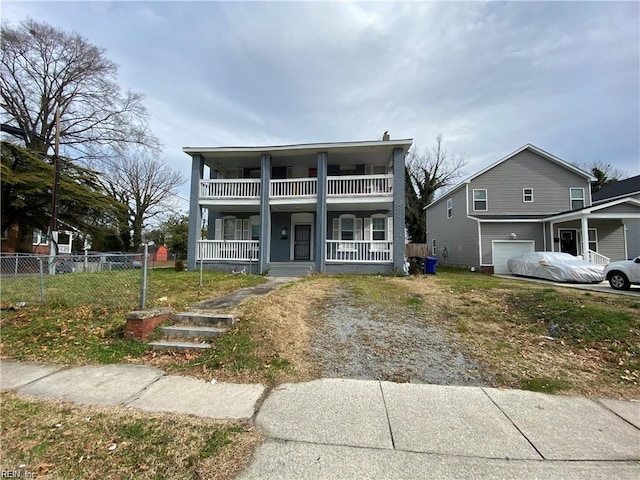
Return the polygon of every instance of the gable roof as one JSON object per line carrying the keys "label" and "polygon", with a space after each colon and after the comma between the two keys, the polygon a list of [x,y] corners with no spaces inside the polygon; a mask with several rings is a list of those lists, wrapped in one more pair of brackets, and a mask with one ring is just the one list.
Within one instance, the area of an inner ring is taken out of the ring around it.
{"label": "gable roof", "polygon": [[640,194],[640,175],[632,177],[623,180],[619,180],[602,188],[597,192],[592,195],[592,200],[594,203],[602,201],[636,194]]}
{"label": "gable roof", "polygon": [[502,158],[496,162],[481,170],[466,179],[452,189],[448,191],[430,204],[425,207],[425,209],[437,203],[451,194],[468,184],[473,180],[522,152],[528,150],[575,173],[580,176],[584,177],[588,181],[592,182],[596,180],[592,175],[569,163],[535,146],[531,144],[526,144],[515,151]]}

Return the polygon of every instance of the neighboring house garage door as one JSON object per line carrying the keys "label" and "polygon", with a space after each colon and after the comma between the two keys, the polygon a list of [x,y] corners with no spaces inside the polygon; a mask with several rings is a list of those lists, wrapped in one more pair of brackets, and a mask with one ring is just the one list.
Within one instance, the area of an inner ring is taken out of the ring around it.
{"label": "neighboring house garage door", "polygon": [[510,273],[507,267],[507,262],[509,259],[524,253],[533,252],[535,247],[534,241],[493,241],[492,243],[494,272],[496,274],[508,274]]}

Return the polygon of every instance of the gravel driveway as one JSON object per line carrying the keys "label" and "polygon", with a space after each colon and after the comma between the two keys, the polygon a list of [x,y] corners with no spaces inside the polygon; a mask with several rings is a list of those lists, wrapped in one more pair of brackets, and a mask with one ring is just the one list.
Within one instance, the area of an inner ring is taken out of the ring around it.
{"label": "gravel driveway", "polygon": [[313,361],[321,365],[323,376],[374,379],[398,382],[428,383],[444,385],[490,385],[489,381],[483,379],[475,362],[463,353],[455,335],[438,325],[438,319],[429,319],[421,305],[427,300],[416,297],[416,306],[390,301],[389,305],[371,304],[354,298],[353,292],[344,287],[337,291],[331,300],[314,320],[316,333],[311,343],[310,351]]}

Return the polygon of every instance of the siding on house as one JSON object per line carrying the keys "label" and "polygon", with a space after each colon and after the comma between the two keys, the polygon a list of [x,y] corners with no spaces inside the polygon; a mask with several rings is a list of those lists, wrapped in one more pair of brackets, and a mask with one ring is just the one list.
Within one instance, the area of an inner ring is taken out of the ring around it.
{"label": "siding on house", "polygon": [[611,219],[599,219],[589,221],[589,228],[597,228],[598,252],[608,257],[613,261],[625,260],[624,235],[624,228],[621,220]]}
{"label": "siding on house", "polygon": [[482,244],[482,265],[493,265],[492,248],[492,240],[511,240],[511,233],[515,233],[517,240],[533,240],[535,243],[534,251],[544,250],[543,227],[541,223],[522,223],[518,222],[508,223],[491,223],[481,222]]}
{"label": "siding on house", "polygon": [[[468,190],[469,214],[549,214],[571,210],[570,188],[584,188],[585,206],[590,206],[590,187],[588,182],[584,177],[542,157],[528,150],[524,150],[509,159],[482,174],[471,181]],[[487,189],[487,211],[474,211],[473,194],[473,189]],[[534,202],[523,202],[523,188],[532,188]]]}
{"label": "siding on house", "polygon": [[[478,242],[478,222],[467,217],[466,193],[464,188],[454,192],[450,195],[445,197],[431,208],[427,209],[427,243],[431,252],[432,240],[436,240],[436,256],[440,264],[458,266],[480,266]],[[447,198],[453,198],[453,214],[451,218],[447,218]],[[442,254],[446,247],[448,253],[446,257]]]}
{"label": "siding on house", "polygon": [[625,223],[626,228],[627,246],[627,259],[632,259],[640,255],[640,220],[630,220]]}

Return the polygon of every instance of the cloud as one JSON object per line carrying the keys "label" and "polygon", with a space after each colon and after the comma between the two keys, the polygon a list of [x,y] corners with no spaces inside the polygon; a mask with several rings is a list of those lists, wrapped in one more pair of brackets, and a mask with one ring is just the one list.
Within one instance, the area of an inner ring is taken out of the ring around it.
{"label": "cloud", "polygon": [[310,2],[96,2],[70,3],[4,2],[3,16],[17,22],[28,15],[68,30],[77,30],[96,45],[106,48],[108,56],[119,64],[122,87],[145,93],[153,130],[165,145],[164,158],[187,176],[191,159],[182,153],[181,146],[275,144],[374,139],[389,129],[393,138],[412,137],[420,148],[430,147],[437,133],[442,133],[449,152],[466,156],[470,174],[530,142],[570,162],[604,161],[631,174],[640,174],[640,6],[634,2]]}

